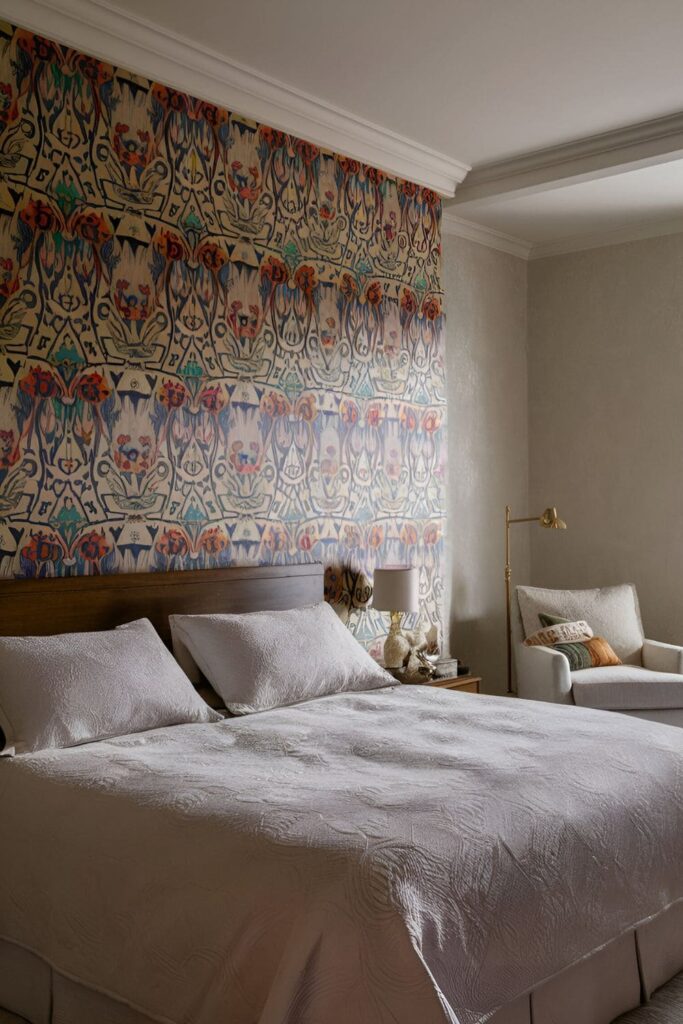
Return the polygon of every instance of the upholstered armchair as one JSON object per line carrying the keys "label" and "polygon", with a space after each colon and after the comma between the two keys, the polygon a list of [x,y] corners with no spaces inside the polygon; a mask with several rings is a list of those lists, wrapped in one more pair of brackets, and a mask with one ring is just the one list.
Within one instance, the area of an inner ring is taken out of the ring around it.
{"label": "upholstered armchair", "polygon": [[[624,585],[588,590],[569,591],[517,586],[512,619],[518,697],[613,711],[683,727],[683,647],[645,639],[635,585]],[[624,664],[572,670],[567,656],[552,647],[524,645],[524,639],[540,629],[540,614],[556,616],[572,621],[585,620],[596,635],[606,639]]]}

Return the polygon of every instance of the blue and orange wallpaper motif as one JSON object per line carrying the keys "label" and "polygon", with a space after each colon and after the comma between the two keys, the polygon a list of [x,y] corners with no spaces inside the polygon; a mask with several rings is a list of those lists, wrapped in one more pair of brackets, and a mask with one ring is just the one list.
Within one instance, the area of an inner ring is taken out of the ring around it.
{"label": "blue and orange wallpaper motif", "polygon": [[[445,402],[440,271],[440,200],[437,194],[47,40],[0,22],[0,575],[32,576],[176,569],[313,560],[372,573],[375,565],[411,562],[421,567],[426,620],[440,619],[445,453]],[[328,574],[331,600],[342,575]]]}

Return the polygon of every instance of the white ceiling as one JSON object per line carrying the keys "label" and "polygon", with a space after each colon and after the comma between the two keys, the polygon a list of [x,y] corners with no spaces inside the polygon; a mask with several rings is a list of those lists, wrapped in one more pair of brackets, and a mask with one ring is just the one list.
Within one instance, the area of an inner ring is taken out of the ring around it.
{"label": "white ceiling", "polygon": [[677,0],[414,0],[117,0],[111,5],[165,27],[212,50],[473,166],[683,109],[681,47],[683,40],[683,2]]}
{"label": "white ceiling", "polygon": [[[471,164],[472,168],[447,214],[474,223],[482,233],[504,233],[540,250],[566,239],[594,244],[597,233],[661,233],[683,218],[683,115],[675,127],[662,129],[656,145],[640,131],[638,147],[619,148],[611,138],[583,165],[581,143],[569,153],[536,154],[542,150],[683,111],[682,55],[683,3],[677,0],[424,0],[188,0],[0,0],[0,15],[121,64],[290,131],[451,194]],[[520,189],[520,157],[529,154],[535,168]]]}

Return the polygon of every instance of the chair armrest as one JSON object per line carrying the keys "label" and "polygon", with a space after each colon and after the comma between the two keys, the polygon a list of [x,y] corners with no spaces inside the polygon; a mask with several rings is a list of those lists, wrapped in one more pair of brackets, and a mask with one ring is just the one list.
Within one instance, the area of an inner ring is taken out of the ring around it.
{"label": "chair armrest", "polygon": [[572,686],[568,659],[561,653],[545,646],[527,646],[519,643],[516,648],[517,690],[520,698],[573,704],[571,693]]}
{"label": "chair armrest", "polygon": [[651,671],[683,674],[683,647],[645,639],[643,643],[642,654],[643,666]]}

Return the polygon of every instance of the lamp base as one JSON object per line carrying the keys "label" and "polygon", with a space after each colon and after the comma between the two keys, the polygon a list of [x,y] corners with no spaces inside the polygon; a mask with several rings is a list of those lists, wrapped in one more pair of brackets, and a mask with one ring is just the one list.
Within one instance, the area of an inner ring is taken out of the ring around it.
{"label": "lamp base", "polygon": [[411,646],[401,629],[401,613],[392,611],[390,630],[385,642],[383,656],[384,666],[390,670],[403,668],[410,656]]}

